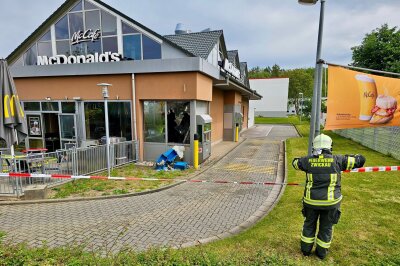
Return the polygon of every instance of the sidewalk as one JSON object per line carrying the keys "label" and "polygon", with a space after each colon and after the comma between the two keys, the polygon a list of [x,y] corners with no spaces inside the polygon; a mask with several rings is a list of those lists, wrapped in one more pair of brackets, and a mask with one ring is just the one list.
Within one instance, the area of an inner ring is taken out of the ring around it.
{"label": "sidewalk", "polygon": [[[48,204],[8,205],[0,206],[0,231],[7,233],[4,242],[11,241],[15,243],[25,242],[30,246],[42,246],[44,242],[50,247],[56,247],[80,243],[85,244],[88,249],[95,248],[117,251],[127,246],[136,250],[143,250],[152,247],[183,247],[200,244],[230,236],[248,228],[268,213],[277,201],[281,187],[257,185],[212,183],[215,180],[269,182],[280,182],[279,176],[283,177],[282,167],[283,161],[281,140],[296,135],[288,127],[274,126],[266,126],[259,138],[251,138],[239,143],[219,143],[214,146],[214,155],[196,178],[200,180],[211,180],[207,183],[198,183],[188,182],[160,192],[138,196],[94,201],[63,202]],[[223,153],[236,146],[234,150],[223,157]]]}

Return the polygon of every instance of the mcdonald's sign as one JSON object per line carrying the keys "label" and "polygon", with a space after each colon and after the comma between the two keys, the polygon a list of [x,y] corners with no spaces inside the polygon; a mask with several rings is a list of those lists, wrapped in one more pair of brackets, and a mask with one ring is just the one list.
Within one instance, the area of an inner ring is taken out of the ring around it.
{"label": "mcdonald's sign", "polygon": [[10,97],[11,96],[7,94],[5,95],[4,96],[3,102],[4,110],[4,115],[5,119],[11,118],[15,117],[16,114],[16,112],[19,117],[24,117],[24,113],[21,105],[19,100],[19,96],[17,95],[13,95]]}

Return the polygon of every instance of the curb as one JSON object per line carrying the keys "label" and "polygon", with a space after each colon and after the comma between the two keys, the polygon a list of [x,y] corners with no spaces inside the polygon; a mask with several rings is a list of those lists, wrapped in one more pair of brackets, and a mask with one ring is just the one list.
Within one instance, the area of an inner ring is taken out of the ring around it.
{"label": "curb", "polygon": [[0,202],[0,206],[9,205],[16,205],[39,204],[57,203],[70,202],[78,202],[85,201],[102,200],[113,199],[129,197],[144,195],[162,191],[176,186],[186,182],[182,181],[181,181],[174,184],[166,186],[152,190],[147,191],[130,193],[121,195],[102,196],[100,197],[81,197],[77,198],[59,199],[50,199],[40,200],[18,201],[6,201]]}
{"label": "curb", "polygon": [[[0,201],[0,206],[15,205],[41,204],[55,203],[74,202],[101,200],[115,199],[129,197],[139,196],[158,192],[169,189],[187,182],[183,181],[180,181],[174,184],[151,190],[140,192],[126,193],[128,194],[94,197],[83,197],[60,199],[48,199],[40,200],[18,201]],[[247,139],[243,138],[239,140],[238,144],[231,149],[221,157],[217,158],[206,166],[204,168],[202,167],[187,179],[189,180],[194,178],[210,168],[217,163],[234,150],[242,144],[245,140]]]}
{"label": "curb", "polygon": [[[267,215],[271,211],[273,210],[276,205],[280,200],[285,190],[286,185],[279,187],[275,186],[263,204],[259,207],[257,211],[250,216],[247,220],[240,224],[223,233],[194,241],[187,242],[182,244],[178,246],[174,246],[175,249],[191,247],[200,245],[212,242],[217,240],[221,240],[225,238],[231,237],[240,233],[248,229],[254,225]],[[276,182],[287,182],[286,147],[286,142],[282,140],[280,147],[277,172],[277,177]],[[239,145],[234,148],[241,146]]]}

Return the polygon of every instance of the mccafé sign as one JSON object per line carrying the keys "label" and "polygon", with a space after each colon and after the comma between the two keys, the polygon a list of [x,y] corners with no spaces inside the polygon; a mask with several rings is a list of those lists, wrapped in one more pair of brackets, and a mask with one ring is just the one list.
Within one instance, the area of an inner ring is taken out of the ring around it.
{"label": "mccaf\u00e9 sign", "polygon": [[[109,62],[116,62],[121,61],[122,56],[119,53],[106,52],[102,53],[97,53],[85,55],[57,55],[49,57],[47,56],[37,56],[37,65],[47,65],[70,64],[90,63]],[[91,29],[87,29],[85,32],[81,30],[73,33],[70,41],[71,45],[75,45],[84,42],[94,42],[100,39],[101,35],[101,30],[99,29],[95,30]]]}
{"label": "mccaf\u00e9 sign", "polygon": [[24,117],[24,113],[21,105],[20,104],[19,98],[18,95],[13,95],[10,97],[11,96],[7,94],[5,95],[4,96],[3,102],[4,110],[4,118],[6,119],[11,117],[15,117],[15,111],[17,111],[19,117]]}
{"label": "mccaf\u00e9 sign", "polygon": [[100,29],[95,30],[89,29],[85,31],[83,31],[81,30],[77,32],[73,33],[72,37],[71,38],[71,45],[80,44],[78,43],[91,41],[93,42],[97,40],[101,37],[101,33]]}

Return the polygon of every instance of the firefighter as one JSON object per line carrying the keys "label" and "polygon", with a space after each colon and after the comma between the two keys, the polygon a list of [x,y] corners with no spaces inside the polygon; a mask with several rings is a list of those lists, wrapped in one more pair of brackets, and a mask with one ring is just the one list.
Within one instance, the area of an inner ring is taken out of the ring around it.
{"label": "firefighter", "polygon": [[[333,225],[338,223],[341,214],[340,205],[342,199],[341,188],[341,171],[362,167],[365,162],[365,157],[361,155],[332,155],[332,139],[328,136],[324,134],[319,134],[313,141],[313,148],[312,155],[294,159],[292,164],[295,169],[306,172],[306,183],[303,198],[303,206],[302,213],[305,219],[301,236],[301,251],[305,256],[309,256],[315,243],[316,243],[315,253],[321,259],[325,258],[332,242]],[[317,222],[319,221],[318,233],[316,236]]]}

